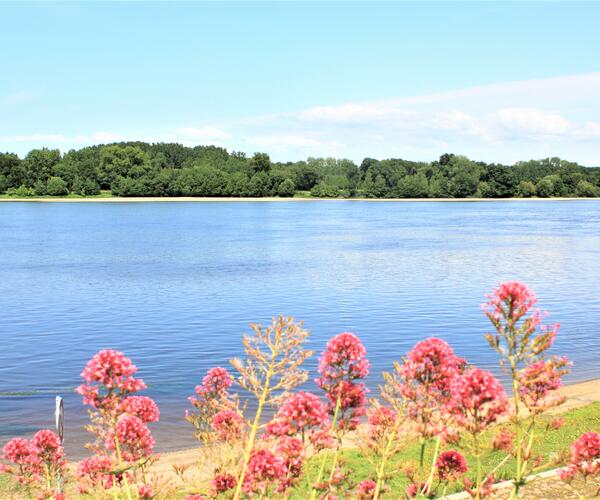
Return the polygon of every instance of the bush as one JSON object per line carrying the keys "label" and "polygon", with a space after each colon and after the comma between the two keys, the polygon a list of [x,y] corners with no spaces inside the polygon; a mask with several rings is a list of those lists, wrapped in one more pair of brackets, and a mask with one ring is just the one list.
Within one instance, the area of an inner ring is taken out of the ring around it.
{"label": "bush", "polygon": [[34,188],[30,188],[24,185],[22,185],[17,188],[9,188],[6,193],[10,196],[21,197],[30,197],[35,196]]}
{"label": "bush", "polygon": [[294,183],[291,179],[287,178],[279,185],[278,191],[278,195],[281,197],[293,197],[295,192],[295,187]]}
{"label": "bush", "polygon": [[600,188],[585,180],[581,180],[576,187],[576,192],[577,196],[584,197],[600,197]]}
{"label": "bush", "polygon": [[536,186],[532,182],[528,181],[521,181],[517,188],[517,194],[516,192],[517,197],[525,198],[532,197],[536,195]]}
{"label": "bush", "polygon": [[47,194],[50,196],[63,196],[68,194],[68,188],[66,182],[62,178],[58,177],[50,177],[47,184]]}

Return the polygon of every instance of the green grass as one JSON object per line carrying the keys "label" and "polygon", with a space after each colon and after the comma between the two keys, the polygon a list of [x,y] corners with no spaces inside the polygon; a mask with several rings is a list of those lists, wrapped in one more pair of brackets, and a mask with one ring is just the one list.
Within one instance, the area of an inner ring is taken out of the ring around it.
{"label": "green grass", "polygon": [[71,199],[92,198],[90,199],[99,198],[109,198],[113,197],[110,191],[103,191],[97,195],[89,195],[85,196],[74,194],[70,194],[62,196],[16,196],[5,194],[0,194],[0,198],[7,199],[37,200],[38,199],[60,199],[67,198]]}
{"label": "green grass", "polygon": [[[538,439],[534,449],[533,456],[542,455],[546,457],[550,454],[568,451],[572,442],[585,432],[592,431],[600,432],[600,401],[586,406],[569,411],[563,415],[565,423],[558,431],[551,431],[542,439]],[[349,472],[348,482],[352,486],[365,479],[373,479],[375,475],[374,468],[357,449],[346,449],[341,452],[342,467]],[[398,494],[406,488],[408,481],[399,469],[400,464],[405,465],[412,462],[416,464],[418,459],[419,445],[415,442],[412,446],[408,446],[401,454],[392,461],[388,470],[390,476],[387,485],[393,493],[389,498],[399,498]],[[484,473],[493,469],[506,455],[502,452],[494,452],[490,451],[483,458]],[[310,497],[310,481],[304,480],[297,485],[292,492],[291,498],[300,500]],[[0,475],[0,498],[10,498],[14,491],[9,478],[5,475]],[[307,477],[315,481],[322,456],[311,459],[306,466]],[[500,469],[496,475],[497,480],[509,478],[515,462],[509,461]],[[430,465],[432,458],[432,445],[425,454],[425,463]],[[448,489],[447,494],[462,490],[461,486],[457,484],[452,486]],[[474,459],[465,454],[469,462],[469,466],[474,469]],[[492,436],[495,432],[490,432],[488,438]],[[553,468],[558,465],[553,465],[546,468]]]}
{"label": "green grass", "polygon": [[[592,431],[600,432],[600,403],[593,403],[587,406],[573,410],[563,415],[565,423],[559,430],[551,431],[542,439],[537,440],[532,456],[541,455],[546,458],[551,454],[558,454],[569,450],[571,443],[585,432]],[[388,467],[389,479],[386,484],[394,492],[403,492],[410,482],[399,469],[399,465],[405,465],[412,463],[417,467],[419,455],[419,444],[415,442],[412,446],[407,447]],[[343,468],[349,471],[349,484],[356,484],[365,479],[375,479],[375,469],[364,456],[357,449],[347,449],[341,453]],[[505,452],[489,451],[482,459],[484,474],[494,469],[506,456]],[[509,461],[497,471],[496,476],[497,481],[510,478],[515,465],[514,459]],[[297,485],[290,498],[300,499],[305,498],[310,494],[310,484],[306,481]],[[316,478],[321,457],[313,459],[307,466],[308,477]],[[425,463],[428,469],[431,464],[433,443],[426,452]],[[455,484],[448,488],[447,494],[463,490],[461,485]],[[475,468],[475,461],[473,457],[465,453],[470,468],[473,472]],[[487,437],[489,442],[495,432],[490,432]],[[552,469],[558,465],[549,465],[544,469]],[[444,449],[459,449],[461,448],[449,446]],[[473,474],[470,470],[468,475],[474,480]],[[542,428],[538,426],[538,432],[542,432]],[[398,498],[395,494],[391,498]]]}

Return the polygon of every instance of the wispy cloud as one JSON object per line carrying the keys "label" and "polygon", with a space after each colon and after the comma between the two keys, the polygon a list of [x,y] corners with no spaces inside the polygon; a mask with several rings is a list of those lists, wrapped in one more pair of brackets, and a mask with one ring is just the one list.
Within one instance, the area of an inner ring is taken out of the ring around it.
{"label": "wispy cloud", "polygon": [[214,144],[242,151],[266,150],[277,160],[299,159],[311,155],[337,155],[359,160],[365,156],[383,157],[402,156],[413,159],[429,160],[446,151],[466,154],[476,159],[510,162],[516,159],[557,155],[590,165],[597,165],[597,142],[600,137],[600,72],[587,74],[503,83],[393,99],[320,105],[296,111],[283,110],[276,114],[242,117],[209,123],[184,124],[174,129],[152,134],[143,133],[97,132],[84,135],[36,134],[0,137],[0,145],[22,143],[29,145],[77,145],[118,140],[174,141],[188,145]]}

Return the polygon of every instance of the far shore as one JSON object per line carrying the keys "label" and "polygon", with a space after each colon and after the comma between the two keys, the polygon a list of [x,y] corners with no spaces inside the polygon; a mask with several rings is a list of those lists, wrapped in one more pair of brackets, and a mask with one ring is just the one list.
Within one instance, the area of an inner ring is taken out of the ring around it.
{"label": "far shore", "polygon": [[477,202],[504,202],[549,201],[567,201],[600,200],[600,198],[566,197],[532,198],[328,198],[306,197],[111,197],[100,197],[25,197],[21,198],[13,197],[0,197],[0,202],[15,202],[66,203],[127,203],[172,202],[299,202],[322,201],[338,202],[342,201],[357,202],[448,202],[452,203]]}

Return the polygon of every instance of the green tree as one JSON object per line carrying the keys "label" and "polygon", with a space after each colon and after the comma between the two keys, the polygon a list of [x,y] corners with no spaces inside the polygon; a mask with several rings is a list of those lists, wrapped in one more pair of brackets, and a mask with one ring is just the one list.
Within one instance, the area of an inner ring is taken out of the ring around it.
{"label": "green tree", "polygon": [[255,173],[264,172],[268,173],[271,169],[271,162],[270,158],[268,154],[264,153],[256,152],[250,161],[250,163]]}
{"label": "green tree", "polygon": [[235,172],[230,176],[228,184],[228,191],[231,196],[240,197],[245,197],[250,196],[250,180],[246,174],[242,172]]}
{"label": "green tree", "polygon": [[278,188],[278,195],[281,197],[293,197],[295,192],[295,187],[294,183],[291,179],[287,178],[282,182],[281,183]]}
{"label": "green tree", "polygon": [[134,167],[143,167],[149,163],[148,155],[140,148],[136,146],[124,146],[113,145],[103,147],[100,153],[99,174],[100,184],[102,188],[109,189],[113,181],[119,176],[126,177]]}
{"label": "green tree", "polygon": [[520,181],[517,188],[516,192],[516,196],[524,198],[532,197],[536,195],[536,186],[530,181]]}
{"label": "green tree", "polygon": [[576,187],[576,195],[582,197],[600,197],[600,188],[585,180],[580,180]]}
{"label": "green tree", "polygon": [[45,196],[47,193],[47,183],[41,180],[37,180],[34,184],[33,189],[36,196]]}
{"label": "green tree", "polygon": [[429,192],[429,184],[426,176],[422,173],[412,175],[408,175],[401,179],[398,185],[398,196],[404,198],[424,198],[428,196]]}
{"label": "green tree", "polygon": [[2,191],[12,187],[16,188],[27,181],[23,163],[16,154],[6,153],[0,153],[0,174],[4,179],[3,183],[5,187]]}
{"label": "green tree", "polygon": [[271,193],[271,181],[268,174],[262,170],[251,177],[249,189],[250,196],[259,197],[269,196]]}
{"label": "green tree", "polygon": [[553,196],[555,188],[554,183],[552,177],[554,176],[547,176],[538,181],[536,188],[536,192],[538,196],[544,198]]}
{"label": "green tree", "polygon": [[59,177],[54,176],[50,177],[47,183],[47,194],[51,196],[62,196],[67,195],[69,191],[66,183],[63,179]]}
{"label": "green tree", "polygon": [[27,155],[24,160],[25,175],[28,186],[33,186],[38,179],[45,182],[53,175],[53,168],[60,162],[61,158],[60,151],[56,149],[40,148],[42,149],[32,149]]}

